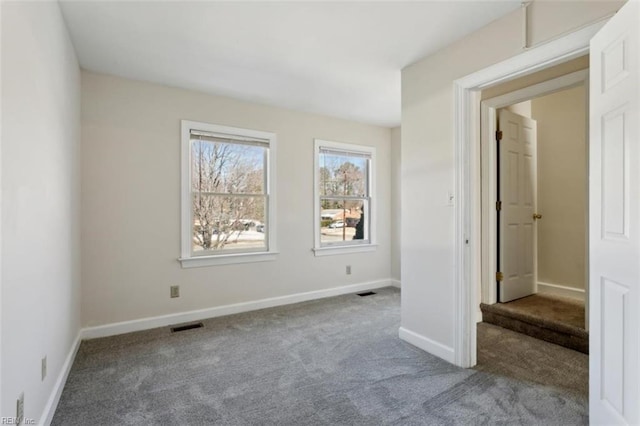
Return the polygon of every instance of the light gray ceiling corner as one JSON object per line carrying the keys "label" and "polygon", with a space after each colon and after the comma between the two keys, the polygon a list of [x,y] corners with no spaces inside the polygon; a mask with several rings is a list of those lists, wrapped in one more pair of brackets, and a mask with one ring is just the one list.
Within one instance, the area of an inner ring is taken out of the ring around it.
{"label": "light gray ceiling corner", "polygon": [[300,2],[134,1],[76,1],[60,0],[61,8],[82,69],[271,105],[394,128],[400,123],[400,69],[438,50],[519,7],[520,0],[488,1]]}

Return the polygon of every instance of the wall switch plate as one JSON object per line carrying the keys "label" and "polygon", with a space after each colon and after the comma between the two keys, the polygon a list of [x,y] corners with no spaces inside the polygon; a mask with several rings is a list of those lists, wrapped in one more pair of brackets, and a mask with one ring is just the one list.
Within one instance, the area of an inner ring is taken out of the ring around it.
{"label": "wall switch plate", "polygon": [[17,401],[16,406],[16,419],[15,423],[16,425],[20,425],[21,424],[24,417],[24,393],[25,392],[21,393]]}
{"label": "wall switch plate", "polygon": [[180,291],[179,286],[175,285],[177,286],[171,286],[170,289],[170,297],[172,298],[176,298],[180,297]]}
{"label": "wall switch plate", "polygon": [[351,275],[352,271],[351,269],[351,265],[347,265],[346,268],[346,273],[347,275]]}
{"label": "wall switch plate", "polygon": [[454,206],[454,196],[453,191],[449,190],[447,193],[447,206]]}
{"label": "wall switch plate", "polygon": [[47,373],[47,356],[45,356],[41,361],[41,379],[43,382],[46,377]]}

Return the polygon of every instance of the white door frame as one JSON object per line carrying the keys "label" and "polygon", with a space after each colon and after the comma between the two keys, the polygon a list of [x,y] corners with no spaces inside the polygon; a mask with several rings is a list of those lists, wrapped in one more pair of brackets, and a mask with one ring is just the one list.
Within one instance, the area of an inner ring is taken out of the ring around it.
{"label": "white door frame", "polygon": [[[481,268],[482,272],[481,281],[481,294],[480,298],[482,303],[493,304],[497,302],[497,294],[495,280],[497,254],[495,249],[497,245],[496,237],[497,231],[497,217],[494,203],[497,199],[497,177],[495,171],[497,167],[497,152],[495,142],[497,109],[571,88],[584,84],[586,91],[589,87],[588,70],[584,69],[490,99],[481,102],[481,180],[481,248]],[[584,272],[588,272],[588,267]]]}
{"label": "white door frame", "polygon": [[455,365],[467,368],[476,365],[476,313],[480,299],[478,291],[482,273],[481,215],[480,144],[480,90],[577,58],[589,52],[589,41],[605,23],[601,21],[574,32],[455,81],[454,86],[455,190],[457,201],[455,211],[455,248],[454,307],[455,316],[454,331],[454,345]]}

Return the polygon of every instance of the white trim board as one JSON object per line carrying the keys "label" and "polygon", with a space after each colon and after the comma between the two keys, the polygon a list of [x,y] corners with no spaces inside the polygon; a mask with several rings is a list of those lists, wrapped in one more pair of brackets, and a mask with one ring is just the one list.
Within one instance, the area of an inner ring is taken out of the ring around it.
{"label": "white trim board", "polygon": [[401,288],[401,282],[400,280],[392,279],[389,281],[391,282],[390,285],[397,288]]}
{"label": "white trim board", "polygon": [[454,83],[454,116],[456,200],[454,254],[456,259],[454,285],[454,364],[467,368],[476,365],[476,319],[477,313],[479,280],[482,274],[481,265],[482,255],[481,232],[481,184],[477,178],[481,168],[480,145],[480,90],[568,61],[588,53],[590,40],[605,23],[602,21],[584,28],[457,80]]}
{"label": "white trim board", "polygon": [[62,393],[81,342],[81,330],[77,335],[72,345],[54,385],[54,386],[40,418],[41,419],[39,424],[44,425],[48,425],[51,423],[59,402]]}
{"label": "white trim board", "polygon": [[399,338],[431,354],[439,357],[451,363],[455,363],[454,349],[414,332],[400,326],[399,331]]}
{"label": "white trim board", "polygon": [[541,282],[537,282],[538,293],[549,294],[577,299],[585,302],[585,295],[586,293],[584,289],[581,289],[555,284]]}
{"label": "white trim board", "polygon": [[392,279],[386,279],[326,289],[240,303],[227,305],[204,309],[121,322],[85,328],[81,332],[82,339],[90,339],[110,336],[145,330],[177,324],[257,310],[319,299],[392,286]]}

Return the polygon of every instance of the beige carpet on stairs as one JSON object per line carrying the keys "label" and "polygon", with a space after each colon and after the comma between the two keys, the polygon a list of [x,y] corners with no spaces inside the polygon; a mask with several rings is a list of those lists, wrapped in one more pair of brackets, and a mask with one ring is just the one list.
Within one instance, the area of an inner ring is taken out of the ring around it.
{"label": "beige carpet on stairs", "polygon": [[584,302],[574,299],[552,295],[537,294],[510,302],[493,304],[494,305],[480,304],[483,315],[483,321],[572,349],[588,354],[588,333],[585,329],[585,309]]}

